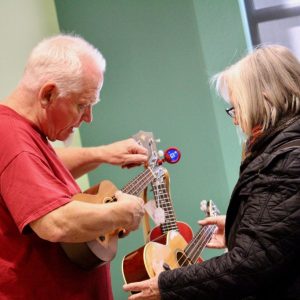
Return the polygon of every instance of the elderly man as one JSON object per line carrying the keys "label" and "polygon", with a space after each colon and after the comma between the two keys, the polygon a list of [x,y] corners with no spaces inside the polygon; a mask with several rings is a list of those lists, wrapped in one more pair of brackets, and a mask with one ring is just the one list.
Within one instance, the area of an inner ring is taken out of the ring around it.
{"label": "elderly man", "polygon": [[137,144],[134,140],[130,139],[99,147],[62,149],[56,153],[47,141],[66,140],[81,123],[92,121],[92,108],[97,102],[102,85],[105,68],[105,61],[100,52],[82,38],[68,35],[58,35],[43,41],[34,48],[27,63],[23,77],[15,90],[0,105],[0,273],[0,299],[113,299],[108,265],[99,267],[89,271],[83,270],[70,262],[60,246],[60,242],[78,243],[93,240],[120,227],[128,231],[137,229],[144,212],[142,199],[119,192],[115,195],[118,201],[107,204],[95,204],[72,199],[80,190],[74,179],[104,163],[108,163],[124,167],[143,164],[147,159],[147,150]]}

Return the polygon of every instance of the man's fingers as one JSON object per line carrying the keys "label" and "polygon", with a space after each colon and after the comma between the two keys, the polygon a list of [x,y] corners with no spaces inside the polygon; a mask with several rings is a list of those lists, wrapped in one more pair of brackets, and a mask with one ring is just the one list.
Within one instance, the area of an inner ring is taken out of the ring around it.
{"label": "man's fingers", "polygon": [[127,156],[122,164],[122,166],[123,168],[128,166],[135,165],[140,165],[147,162],[148,160],[148,156],[145,154],[129,154],[131,155],[127,155]]}
{"label": "man's fingers", "polygon": [[130,152],[134,154],[140,153],[141,154],[147,154],[148,152],[148,151],[145,147],[140,144],[133,138],[129,138],[128,140],[131,146],[131,150]]}
{"label": "man's fingers", "polygon": [[131,169],[131,168],[139,166],[141,164],[126,164],[128,165],[123,165],[120,167],[124,168]]}
{"label": "man's fingers", "polygon": [[118,201],[119,199],[123,193],[123,192],[119,190],[115,192],[115,196],[117,199]]}
{"label": "man's fingers", "polygon": [[137,149],[136,153],[143,154],[144,155],[148,155],[148,150],[144,147],[138,144],[137,145]]}

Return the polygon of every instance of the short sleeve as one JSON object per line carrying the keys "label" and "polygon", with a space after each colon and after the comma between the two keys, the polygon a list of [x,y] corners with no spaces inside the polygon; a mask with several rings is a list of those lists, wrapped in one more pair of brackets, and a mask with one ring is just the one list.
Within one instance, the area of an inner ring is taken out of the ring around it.
{"label": "short sleeve", "polygon": [[53,210],[67,203],[71,200],[72,193],[68,188],[67,183],[58,179],[47,163],[37,156],[27,152],[22,152],[12,160],[1,174],[0,183],[2,197],[6,205],[20,232],[22,232],[29,223],[39,218]]}

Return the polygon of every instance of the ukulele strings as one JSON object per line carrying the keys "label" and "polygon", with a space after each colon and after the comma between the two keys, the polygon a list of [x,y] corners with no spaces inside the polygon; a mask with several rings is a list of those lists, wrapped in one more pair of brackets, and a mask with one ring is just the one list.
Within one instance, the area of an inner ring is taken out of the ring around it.
{"label": "ukulele strings", "polygon": [[202,251],[207,244],[211,239],[214,232],[217,227],[218,226],[212,225],[214,226],[210,225],[210,228],[207,228],[206,231],[204,239],[200,244],[196,245],[195,246],[193,250],[190,252],[195,252],[191,255],[191,259],[193,263],[197,263],[196,262]]}
{"label": "ukulele strings", "polygon": [[163,208],[163,209],[165,213],[165,222],[161,224],[164,233],[167,231],[174,230],[178,230],[176,222],[176,219],[173,207],[168,193],[165,185],[165,181],[164,183],[152,185],[153,189],[153,191],[157,206]]}
{"label": "ukulele strings", "polygon": [[[191,263],[195,263],[205,245],[208,243],[213,232],[214,231],[210,228],[202,228],[195,236],[191,242],[189,243],[184,252],[185,256],[182,256],[178,261],[179,265],[181,266],[191,262]],[[198,241],[198,239],[200,235],[200,239]]]}
{"label": "ukulele strings", "polygon": [[122,190],[125,194],[126,193],[137,196],[155,177],[154,173],[148,168],[126,185]]}
{"label": "ukulele strings", "polygon": [[186,256],[182,256],[178,261],[179,265],[181,266],[186,263],[192,261],[190,262],[195,263],[197,258],[198,258],[202,250],[207,244],[210,240],[217,226],[213,225],[209,225],[201,228],[190,243],[188,245],[185,249],[184,254],[185,252]]}

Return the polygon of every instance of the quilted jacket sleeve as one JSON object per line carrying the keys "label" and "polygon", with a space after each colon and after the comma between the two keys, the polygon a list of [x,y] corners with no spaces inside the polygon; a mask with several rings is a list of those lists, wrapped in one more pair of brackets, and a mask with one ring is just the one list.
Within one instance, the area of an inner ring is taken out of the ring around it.
{"label": "quilted jacket sleeve", "polygon": [[191,299],[240,299],[246,296],[261,294],[268,294],[268,290],[274,290],[276,295],[276,289],[289,284],[289,278],[298,272],[300,247],[300,154],[299,149],[283,156],[272,160],[267,168],[257,173],[252,180],[247,182],[237,195],[232,195],[241,202],[230,233],[230,239],[229,252],[218,257],[213,258],[202,263],[174,270],[161,273],[159,277],[159,286],[162,300]]}

